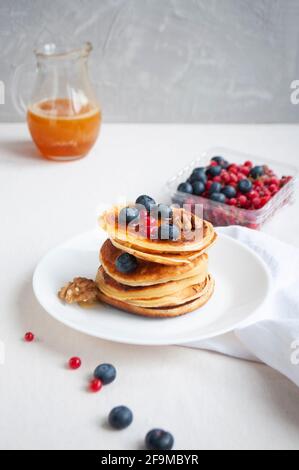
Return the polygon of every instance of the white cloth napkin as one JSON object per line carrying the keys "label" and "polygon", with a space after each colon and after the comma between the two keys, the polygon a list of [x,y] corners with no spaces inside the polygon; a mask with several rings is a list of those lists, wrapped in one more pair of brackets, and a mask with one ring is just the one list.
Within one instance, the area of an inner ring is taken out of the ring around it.
{"label": "white cloth napkin", "polygon": [[268,266],[273,278],[273,288],[267,303],[234,331],[207,341],[185,345],[189,347],[213,350],[228,355],[244,359],[262,362],[279,371],[299,386],[299,250],[276,239],[264,233],[236,226],[218,229],[218,233],[223,233],[244,243],[262,258]]}

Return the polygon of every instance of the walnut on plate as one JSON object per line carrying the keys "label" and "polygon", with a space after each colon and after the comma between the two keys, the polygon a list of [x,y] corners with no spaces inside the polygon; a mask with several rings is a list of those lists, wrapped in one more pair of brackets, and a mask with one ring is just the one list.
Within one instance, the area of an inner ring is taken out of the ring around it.
{"label": "walnut on plate", "polygon": [[82,304],[91,304],[97,301],[98,289],[94,281],[90,279],[79,277],[73,279],[73,281],[68,283],[67,285],[60,289],[58,293],[58,297],[62,300],[69,304],[75,303]]}

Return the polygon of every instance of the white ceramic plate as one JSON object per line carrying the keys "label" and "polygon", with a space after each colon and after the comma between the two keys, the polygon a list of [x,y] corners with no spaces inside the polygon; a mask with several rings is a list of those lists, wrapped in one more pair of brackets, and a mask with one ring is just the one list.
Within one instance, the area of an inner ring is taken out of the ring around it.
{"label": "white ceramic plate", "polygon": [[34,272],[33,286],[36,297],[45,310],[56,319],[74,329],[99,338],[130,344],[155,345],[180,344],[210,338],[228,332],[245,320],[258,308],[262,305],[270,291],[270,276],[265,265],[255,254],[240,243],[221,234],[217,243],[210,251],[210,271],[216,279],[215,294],[205,307],[199,310],[181,317],[170,319],[150,319],[126,313],[105,305],[100,305],[87,309],[65,304],[58,299],[57,292],[67,282],[77,276],[94,278],[99,264],[99,249],[106,237],[100,231],[92,231],[77,237],[51,251],[41,261]]}

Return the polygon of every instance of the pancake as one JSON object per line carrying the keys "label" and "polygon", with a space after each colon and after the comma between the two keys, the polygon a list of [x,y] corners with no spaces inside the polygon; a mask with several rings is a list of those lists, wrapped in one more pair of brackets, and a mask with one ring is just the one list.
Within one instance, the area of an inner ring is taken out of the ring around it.
{"label": "pancake", "polygon": [[[195,289],[191,290],[190,288],[197,285],[204,285],[207,277],[207,272],[186,279],[175,281],[171,281],[167,283],[143,287],[134,287],[121,284],[114,280],[104,271],[103,267],[100,267],[97,274],[96,281],[95,280],[98,289],[107,295],[114,298],[132,303],[136,301],[139,305],[140,302],[152,302],[156,303],[157,299],[168,297],[172,297],[176,303],[185,295],[187,295],[187,292],[193,294]],[[171,302],[165,299],[166,304],[170,306]]]}
{"label": "pancake", "polygon": [[119,272],[116,268],[115,263],[118,257],[125,252],[115,247],[110,240],[107,240],[102,247],[100,253],[100,260],[105,272],[117,282],[130,286],[149,286],[171,282],[189,278],[200,274],[207,275],[208,263],[208,256],[204,254],[187,264],[183,264],[176,266],[171,266],[163,264],[158,264],[153,262],[141,260],[139,258],[137,269],[132,273],[126,274]]}
{"label": "pancake", "polygon": [[137,247],[131,244],[124,242],[120,240],[111,238],[111,243],[117,248],[128,253],[129,253],[142,260],[165,265],[170,266],[179,266],[191,263],[200,257],[216,242],[217,238],[217,234],[215,232],[213,238],[210,243],[203,247],[200,251],[194,252],[171,254],[167,253],[158,253],[146,252],[141,250]]}
{"label": "pancake", "polygon": [[126,302],[114,299],[106,295],[101,292],[98,293],[99,300],[111,306],[129,313],[141,316],[149,317],[154,318],[172,318],[184,315],[191,312],[195,311],[204,306],[210,299],[213,294],[215,285],[214,280],[210,277],[208,281],[208,285],[206,290],[204,294],[200,297],[190,302],[175,307],[153,308],[146,308],[130,304]]}
{"label": "pancake", "polygon": [[160,253],[170,253],[175,254],[180,253],[201,251],[213,241],[215,232],[213,226],[208,222],[201,219],[195,215],[187,212],[185,209],[173,209],[174,215],[174,222],[181,230],[181,237],[178,241],[160,240],[151,240],[146,238],[136,231],[136,227],[124,227],[118,224],[118,215],[123,206],[117,206],[103,213],[99,220],[101,226],[108,234],[110,238],[117,239],[133,246],[143,252]]}

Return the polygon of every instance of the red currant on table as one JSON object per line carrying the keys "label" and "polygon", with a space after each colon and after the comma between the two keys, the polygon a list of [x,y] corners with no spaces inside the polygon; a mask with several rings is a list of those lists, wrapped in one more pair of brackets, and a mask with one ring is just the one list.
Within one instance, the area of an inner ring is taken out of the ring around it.
{"label": "red currant on table", "polygon": [[31,332],[27,332],[24,337],[24,339],[26,342],[30,342],[34,341],[35,337],[33,333]]}
{"label": "red currant on table", "polygon": [[89,387],[90,391],[94,393],[99,392],[102,388],[103,384],[101,380],[97,379],[94,379],[90,382]]}
{"label": "red currant on table", "polygon": [[80,368],[82,363],[80,358],[78,357],[72,357],[69,361],[69,365],[70,369],[75,370]]}

